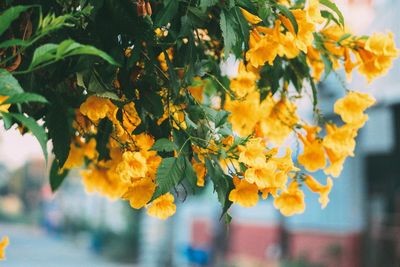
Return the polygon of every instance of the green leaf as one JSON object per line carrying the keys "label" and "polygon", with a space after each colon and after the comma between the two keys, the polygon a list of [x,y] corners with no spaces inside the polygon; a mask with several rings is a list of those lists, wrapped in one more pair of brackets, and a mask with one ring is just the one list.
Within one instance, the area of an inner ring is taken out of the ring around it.
{"label": "green leaf", "polygon": [[210,7],[215,5],[220,1],[218,0],[200,0],[200,7]]}
{"label": "green leaf", "polygon": [[352,34],[351,33],[347,33],[347,34],[342,35],[337,42],[338,43],[339,43],[352,36]]}
{"label": "green leaf", "polygon": [[0,16],[0,36],[8,29],[13,21],[19,17],[21,13],[27,10],[32,7],[33,7],[33,5],[25,6],[18,5],[20,6],[15,6],[8,9],[3,12]]}
{"label": "green leaf", "polygon": [[160,138],[162,139],[158,139],[151,148],[150,150],[152,151],[165,152],[172,152],[179,149],[177,145],[171,141],[166,138]]}
{"label": "green leaf", "polygon": [[189,160],[188,157],[184,157],[185,167],[185,176],[188,180],[191,186],[193,191],[194,191],[195,187],[196,189],[197,183],[197,175],[193,169],[192,165]]}
{"label": "green leaf", "polygon": [[228,12],[223,9],[220,15],[220,27],[222,32],[222,36],[224,40],[224,45],[225,47],[224,54],[226,58],[229,54],[229,53],[235,44],[237,39],[236,31],[235,27],[234,20],[229,12]]}
{"label": "green leaf", "polygon": [[84,45],[74,42],[68,49],[65,56],[82,55],[94,55],[99,57],[103,59],[109,63],[116,66],[119,66],[119,63],[118,63],[110,56],[106,53],[92,46],[88,45]]}
{"label": "green leaf", "polygon": [[160,27],[165,25],[172,20],[172,19],[178,11],[179,3],[179,1],[173,0],[164,0],[164,8],[158,12],[156,17],[155,22],[156,27]]}
{"label": "green leaf", "polygon": [[9,114],[10,113],[2,112],[1,111],[1,115],[3,122],[5,130],[9,130],[11,127],[13,123],[12,118]]}
{"label": "green leaf", "polygon": [[32,43],[31,42],[19,39],[10,39],[12,40],[7,40],[1,43],[0,44],[0,49],[2,48],[16,46],[28,46]]}
{"label": "green leaf", "polygon": [[275,5],[284,16],[289,19],[291,23],[296,34],[298,33],[298,25],[296,19],[290,10],[286,7],[282,5],[278,4]]}
{"label": "green leaf", "polygon": [[113,129],[113,125],[111,121],[107,118],[104,118],[99,122],[97,136],[96,134],[95,140],[96,138],[96,150],[98,151],[99,155],[98,159],[99,161],[103,159],[107,156],[108,152],[107,143],[108,145],[110,134],[112,133]]}
{"label": "green leaf", "polygon": [[72,135],[72,126],[68,118],[68,111],[66,107],[60,103],[62,101],[58,101],[52,104],[49,108],[45,118],[49,136],[51,139],[53,147],[53,152],[55,155],[59,166],[62,167],[67,159],[70,151],[70,146]]}
{"label": "green leaf", "polygon": [[68,174],[69,172],[69,170],[64,170],[61,174],[59,173],[60,169],[56,159],[54,159],[51,166],[49,178],[50,180],[50,185],[53,193],[54,192],[60,187],[60,186]]}
{"label": "green leaf", "polygon": [[18,81],[15,79],[13,75],[6,70],[0,68],[0,95],[11,95],[24,92]]}
{"label": "green leaf", "polygon": [[184,177],[184,173],[185,163],[182,156],[176,157],[164,158],[160,164],[157,169],[156,175],[156,179],[157,187],[155,194],[153,195],[153,199],[158,197],[169,192],[172,188],[181,182]]}
{"label": "green leaf", "polygon": [[55,58],[55,54],[57,50],[58,46],[57,44],[49,43],[47,43],[35,49],[31,63],[28,69],[31,69],[41,64],[51,60]]}
{"label": "green leaf", "polygon": [[338,15],[339,21],[342,27],[344,27],[344,18],[341,12],[338,7],[337,7],[335,3],[334,3],[329,0],[319,0],[320,4],[324,5],[332,10]]}
{"label": "green leaf", "polygon": [[24,115],[15,113],[8,113],[9,115],[27,127],[37,139],[42,148],[46,163],[47,164],[48,157],[47,148],[46,146],[48,141],[47,136],[45,129],[36,122],[36,120],[31,117],[25,117]]}
{"label": "green leaf", "polygon": [[320,55],[324,65],[324,79],[326,79],[332,70],[333,66],[333,62],[325,55],[326,54],[320,53]]}
{"label": "green leaf", "polygon": [[341,25],[337,19],[329,12],[324,10],[321,11],[321,16],[329,20],[327,22],[325,25],[325,26],[328,25],[331,20],[333,20],[338,26],[342,26]]}
{"label": "green leaf", "polygon": [[229,193],[234,187],[232,177],[225,175],[219,164],[214,162],[207,158],[205,158],[205,164],[207,169],[208,175],[212,181],[214,185],[214,190],[217,194],[219,202],[221,202],[222,210],[221,219],[225,213],[226,214],[232,203],[229,199]]}
{"label": "green leaf", "polygon": [[12,95],[3,102],[2,104],[11,104],[22,103],[33,102],[48,103],[48,101],[42,96],[38,94],[32,93],[20,93],[18,94],[14,94]]}
{"label": "green leaf", "polygon": [[247,51],[249,48],[248,43],[250,36],[250,28],[248,23],[240,9],[237,7],[233,9],[233,11],[235,15],[236,21],[239,26],[240,31],[242,39],[245,45],[245,50]]}
{"label": "green leaf", "polygon": [[217,128],[221,126],[225,123],[227,122],[229,114],[230,114],[230,112],[223,110],[219,110],[215,118],[215,127]]}

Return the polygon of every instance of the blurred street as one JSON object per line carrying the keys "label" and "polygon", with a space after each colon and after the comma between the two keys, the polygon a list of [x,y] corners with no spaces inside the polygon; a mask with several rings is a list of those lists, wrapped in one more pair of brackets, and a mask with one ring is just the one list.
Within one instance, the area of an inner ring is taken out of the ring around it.
{"label": "blurred street", "polygon": [[15,266],[22,267],[27,266],[34,267],[38,266],[42,267],[59,266],[80,266],[112,267],[134,266],[131,264],[122,264],[110,263],[99,256],[91,252],[88,248],[81,244],[77,244],[61,236],[51,235],[42,229],[37,227],[18,224],[12,224],[0,223],[0,236],[8,235],[10,242],[6,249],[6,260],[1,262],[1,266]]}

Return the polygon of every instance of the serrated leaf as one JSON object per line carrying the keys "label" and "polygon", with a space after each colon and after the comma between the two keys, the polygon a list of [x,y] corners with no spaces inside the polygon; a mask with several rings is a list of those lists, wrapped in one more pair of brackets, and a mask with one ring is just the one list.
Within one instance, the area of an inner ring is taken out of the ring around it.
{"label": "serrated leaf", "polygon": [[21,13],[27,10],[32,7],[33,7],[33,5],[25,6],[19,5],[17,6],[16,6],[9,8],[3,12],[0,16],[0,36],[8,29],[13,21],[19,17]]}
{"label": "serrated leaf", "polygon": [[178,11],[179,5],[179,1],[173,0],[165,0],[164,3],[164,8],[158,12],[156,17],[155,22],[156,27],[160,27],[165,25],[168,24]]}
{"label": "serrated leaf", "polygon": [[166,138],[160,138],[162,139],[158,139],[149,150],[153,151],[164,152],[172,152],[179,149],[177,145],[173,142],[169,140]]}
{"label": "serrated leaf", "polygon": [[228,118],[228,117],[231,112],[223,110],[219,110],[215,118],[215,126],[216,128],[221,126],[225,123],[227,122]]}
{"label": "serrated leaf", "polygon": [[46,118],[46,123],[48,130],[49,138],[51,138],[53,146],[53,152],[55,155],[59,165],[62,168],[64,164],[68,157],[70,150],[70,146],[72,135],[71,127],[72,127],[67,115],[68,114],[67,110],[64,106],[59,103],[50,106],[45,118]]}
{"label": "serrated leaf", "polygon": [[230,192],[234,187],[232,179],[230,176],[225,175],[223,171],[218,163],[214,163],[209,159],[205,157],[205,164],[207,169],[208,175],[212,181],[214,185],[214,191],[217,193],[218,199],[222,207],[221,219],[228,210],[232,204],[228,197]]}
{"label": "serrated leaf", "polygon": [[335,3],[334,3],[329,0],[319,0],[320,4],[324,5],[329,8],[333,11],[338,15],[339,21],[342,27],[344,27],[344,18],[341,12],[338,7],[337,7]]}
{"label": "serrated leaf", "polygon": [[184,157],[185,167],[185,178],[187,178],[192,188],[193,193],[197,185],[197,175],[193,169],[193,167],[188,158],[189,157]]}
{"label": "serrated leaf", "polygon": [[223,9],[220,15],[220,27],[222,32],[222,36],[224,41],[224,54],[226,58],[229,54],[229,53],[235,44],[237,39],[235,26],[234,22],[234,18],[232,18],[230,13],[224,10]]}
{"label": "serrated leaf", "polygon": [[0,95],[11,95],[24,92],[18,81],[15,79],[13,75],[6,70],[0,68]]}
{"label": "serrated leaf", "polygon": [[220,1],[218,0],[200,0],[200,7],[211,7],[215,5]]}
{"label": "serrated leaf", "polygon": [[294,16],[290,10],[286,7],[282,5],[278,4],[276,4],[276,6],[283,15],[290,20],[291,23],[296,34],[298,33],[298,26],[296,18]]}
{"label": "serrated leaf", "polygon": [[33,102],[48,103],[48,101],[43,96],[33,93],[21,93],[17,94],[14,94],[12,95],[3,102],[2,104],[11,104],[22,103]]}
{"label": "serrated leaf", "polygon": [[25,117],[24,115],[15,113],[8,113],[8,115],[12,117],[18,121],[26,126],[32,133],[36,138],[41,146],[45,159],[47,165],[48,156],[47,149],[46,145],[48,140],[47,135],[45,129],[36,122],[36,120],[31,117]]}
{"label": "serrated leaf", "polygon": [[156,176],[156,180],[157,186],[155,194],[153,195],[153,199],[154,199],[164,194],[169,192],[173,187],[180,183],[184,176],[184,172],[185,164],[182,156],[177,157],[164,158],[160,164],[157,169]]}
{"label": "serrated leaf", "polygon": [[54,159],[51,166],[49,178],[50,185],[53,193],[58,189],[68,174],[69,172],[69,170],[65,170],[61,173],[59,173],[60,171],[59,164],[58,164],[56,159]]}

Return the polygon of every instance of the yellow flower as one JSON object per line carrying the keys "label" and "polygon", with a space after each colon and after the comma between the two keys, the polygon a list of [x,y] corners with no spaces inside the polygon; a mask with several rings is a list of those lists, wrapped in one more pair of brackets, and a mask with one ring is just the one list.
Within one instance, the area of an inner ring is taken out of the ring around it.
{"label": "yellow flower", "polygon": [[331,150],[327,148],[325,148],[325,150],[328,156],[330,162],[330,166],[323,170],[326,175],[331,175],[334,177],[338,177],[342,171],[344,162],[347,156],[348,155],[338,155],[336,154]]}
{"label": "yellow flower", "polygon": [[298,188],[298,184],[296,180],[293,180],[290,184],[287,190],[283,191],[279,196],[274,199],[274,204],[275,208],[279,209],[281,213],[285,216],[290,216],[296,213],[300,214],[304,212],[305,208],[304,197],[304,193],[300,190]]}
{"label": "yellow flower", "polygon": [[304,145],[304,150],[303,154],[299,155],[298,158],[299,163],[303,165],[308,171],[313,172],[326,166],[326,158],[324,148],[321,140],[318,140],[314,135],[319,132],[321,128],[313,126],[307,124],[303,126],[307,133],[306,137],[300,134],[298,135]]}
{"label": "yellow flower", "polygon": [[275,59],[278,52],[278,48],[279,44],[275,38],[271,35],[266,35],[262,37],[261,37],[260,41],[255,44],[255,46],[249,49],[246,54],[246,60],[250,62],[250,64],[254,66],[253,67],[257,68],[264,65],[267,61],[272,67],[273,63],[274,59]]}
{"label": "yellow flower", "polygon": [[328,203],[330,201],[329,200],[328,196],[331,190],[333,184],[332,179],[328,177],[326,186],[324,186],[317,182],[314,178],[309,175],[306,175],[305,183],[309,188],[312,192],[321,194],[320,195],[319,201],[321,204],[321,208],[324,209]]}
{"label": "yellow flower", "polygon": [[392,66],[392,60],[398,56],[399,50],[395,48],[395,46],[392,33],[388,32],[386,37],[382,32],[378,34],[374,33],[366,42],[362,41],[357,42],[357,45],[362,47],[358,49],[356,54],[361,62],[361,64],[358,70],[360,73],[366,76],[368,82],[370,82],[375,78],[381,75],[386,74],[388,69]]}
{"label": "yellow flower", "polygon": [[5,236],[0,243],[0,258],[1,260],[5,260],[5,251],[4,253],[5,247],[9,244],[9,240],[7,236]]}
{"label": "yellow flower", "polygon": [[151,216],[157,217],[157,218],[161,219],[165,219],[170,216],[174,214],[176,210],[176,206],[173,204],[174,200],[174,196],[172,194],[168,193],[167,193],[154,200],[153,199],[152,205],[148,209],[147,213]]}
{"label": "yellow flower", "polygon": [[201,80],[201,84],[196,86],[190,86],[187,88],[193,97],[200,103],[202,103],[203,99],[203,92],[205,83],[198,77],[196,77],[194,78],[195,82],[200,82]]}
{"label": "yellow flower", "polygon": [[265,156],[264,152],[266,148],[265,144],[261,138],[253,138],[248,141],[245,146],[240,146],[241,151],[239,157],[239,162],[242,162],[250,166],[263,166],[265,163]]}
{"label": "yellow flower", "polygon": [[262,110],[260,106],[260,96],[258,92],[254,91],[249,93],[245,99],[241,100],[231,100],[230,97],[227,98],[225,104],[225,110],[230,111],[229,120],[232,124],[233,131],[237,132],[241,136],[246,136],[250,135],[253,131],[256,125],[262,114]]}
{"label": "yellow flower", "polygon": [[[8,113],[8,110],[11,105],[12,104],[1,104],[2,103],[8,99],[8,96],[4,96],[0,95],[0,108],[0,112]],[[1,113],[0,115],[1,117]]]}
{"label": "yellow flower", "polygon": [[286,148],[286,154],[284,157],[280,158],[273,157],[269,160],[275,162],[277,165],[277,170],[281,171],[285,174],[286,174],[291,171],[299,171],[300,169],[294,166],[294,164],[292,160],[292,150],[288,145]]}
{"label": "yellow flower", "polygon": [[257,24],[262,21],[262,19],[255,15],[254,15],[242,8],[240,8],[243,14],[243,15],[248,22],[252,24]]}
{"label": "yellow flower", "polygon": [[268,184],[268,186],[260,189],[261,190],[263,199],[265,199],[267,198],[269,193],[271,193],[275,198],[277,195],[277,191],[286,189],[286,185],[288,177],[284,172],[277,172],[276,175],[272,176],[272,179],[269,179]]}
{"label": "yellow flower", "polygon": [[248,182],[244,179],[240,179],[236,176],[235,177],[234,175],[233,180],[235,187],[236,188],[232,190],[229,195],[229,200],[236,204],[238,204],[243,207],[251,207],[256,205],[258,201],[259,196],[258,195],[258,187],[254,183],[250,183]]}
{"label": "yellow flower", "polygon": [[313,172],[317,170],[325,167],[327,162],[326,161],[325,152],[322,145],[322,142],[318,140],[312,141],[314,142],[309,142],[301,138],[303,142],[304,146],[304,150],[303,154],[299,155],[298,158],[298,162],[304,166],[307,171]]}
{"label": "yellow flower", "polygon": [[139,209],[145,206],[151,199],[154,193],[156,186],[156,184],[149,178],[142,178],[133,182],[128,188],[126,192],[121,196],[121,198],[129,200],[132,208]]}
{"label": "yellow flower", "polygon": [[230,89],[235,92],[238,97],[241,98],[245,96],[249,93],[255,90],[256,84],[256,76],[253,72],[247,71],[243,63],[244,62],[240,62],[238,74],[235,79],[231,79],[230,85]]}
{"label": "yellow flower", "polygon": [[197,178],[197,186],[202,187],[204,186],[204,178],[206,174],[207,171],[204,163],[199,163],[192,159],[192,164],[194,172],[195,171]]}
{"label": "yellow flower", "polygon": [[321,77],[321,75],[325,68],[322,60],[320,54],[321,53],[312,46],[309,46],[307,49],[307,64],[311,66],[313,70],[312,76],[315,81],[319,81]]}
{"label": "yellow flower", "polygon": [[70,151],[67,159],[65,163],[64,164],[63,169],[70,169],[75,167],[79,167],[83,165],[84,161],[84,149],[83,151],[82,147],[77,147],[73,141],[70,145]]}
{"label": "yellow flower", "polygon": [[97,121],[105,117],[113,104],[111,103],[109,99],[98,97],[94,95],[90,95],[86,100],[85,102],[81,104],[80,109],[81,113],[86,116],[91,120],[93,121]]}
{"label": "yellow flower", "polygon": [[265,188],[270,186],[274,181],[276,174],[277,176],[276,168],[277,170],[277,165],[276,163],[272,161],[267,161],[269,162],[263,164],[256,167],[248,168],[245,173],[245,179],[250,183],[254,183],[260,188]]}
{"label": "yellow flower", "polygon": [[319,0],[310,0],[309,2],[309,6],[307,10],[308,15],[312,22],[320,24],[324,22],[324,18],[321,15],[321,13],[319,7]]}
{"label": "yellow flower", "polygon": [[128,181],[132,178],[138,178],[145,177],[146,173],[148,169],[147,167],[146,160],[140,152],[124,152],[122,156],[122,162],[119,163],[116,169],[116,170],[120,175],[123,180]]}
{"label": "yellow flower", "polygon": [[357,123],[365,119],[364,110],[370,107],[375,103],[375,99],[370,96],[369,94],[356,92],[348,92],[346,97],[339,99],[334,105],[334,112],[340,115],[343,121],[347,123]]}
{"label": "yellow flower", "polygon": [[326,127],[328,135],[323,138],[323,147],[327,148],[340,157],[343,156],[354,156],[354,151],[356,143],[354,139],[357,135],[357,131],[352,126],[348,124],[344,125],[339,128],[335,125],[327,124]]}
{"label": "yellow flower", "polygon": [[294,30],[293,26],[290,21],[290,20],[283,16],[279,16],[281,20],[284,25],[295,38],[294,43],[296,44],[297,48],[301,50],[305,53],[307,53],[307,47],[311,46],[314,39],[313,34],[316,29],[314,23],[310,20],[309,16],[305,10],[295,9],[291,11],[295,17],[298,25],[298,29],[297,36]]}

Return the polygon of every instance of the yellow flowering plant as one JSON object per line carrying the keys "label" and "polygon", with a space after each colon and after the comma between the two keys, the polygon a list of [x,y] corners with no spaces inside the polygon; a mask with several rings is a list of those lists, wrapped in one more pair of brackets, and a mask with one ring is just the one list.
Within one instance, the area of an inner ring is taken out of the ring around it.
{"label": "yellow flowering plant", "polygon": [[[256,205],[260,196],[273,198],[275,207],[285,215],[303,212],[305,208],[302,184],[319,194],[322,207],[327,205],[333,182],[329,177],[325,187],[307,173],[321,170],[334,177],[339,177],[346,156],[354,156],[355,137],[368,118],[364,111],[376,102],[369,94],[350,91],[334,104],[334,112],[342,118],[344,124],[340,127],[325,121],[318,107],[318,82],[331,72],[343,67],[348,76],[356,69],[370,81],[386,73],[399,53],[395,46],[392,33],[375,33],[371,36],[355,36],[345,24],[343,17],[336,5],[329,0],[276,1],[272,0],[182,0],[146,1],[144,7],[133,0],[82,0],[59,4],[40,1],[33,6],[22,0],[8,2],[0,8],[0,112],[6,130],[14,124],[23,125],[38,138],[47,161],[46,143],[51,139],[54,158],[51,164],[50,185],[55,192],[72,168],[81,168],[82,181],[87,192],[97,192],[112,199],[125,199],[135,209],[147,209],[149,215],[164,219],[174,214],[177,195],[193,195],[211,182],[222,206],[222,215],[226,215],[232,203],[247,207]],[[307,122],[298,114],[296,99],[312,96],[315,121]],[[278,156],[278,152],[290,135],[303,144],[304,149],[295,153],[287,146],[285,156]],[[232,55],[240,62],[236,75],[228,77],[221,66]]]}

